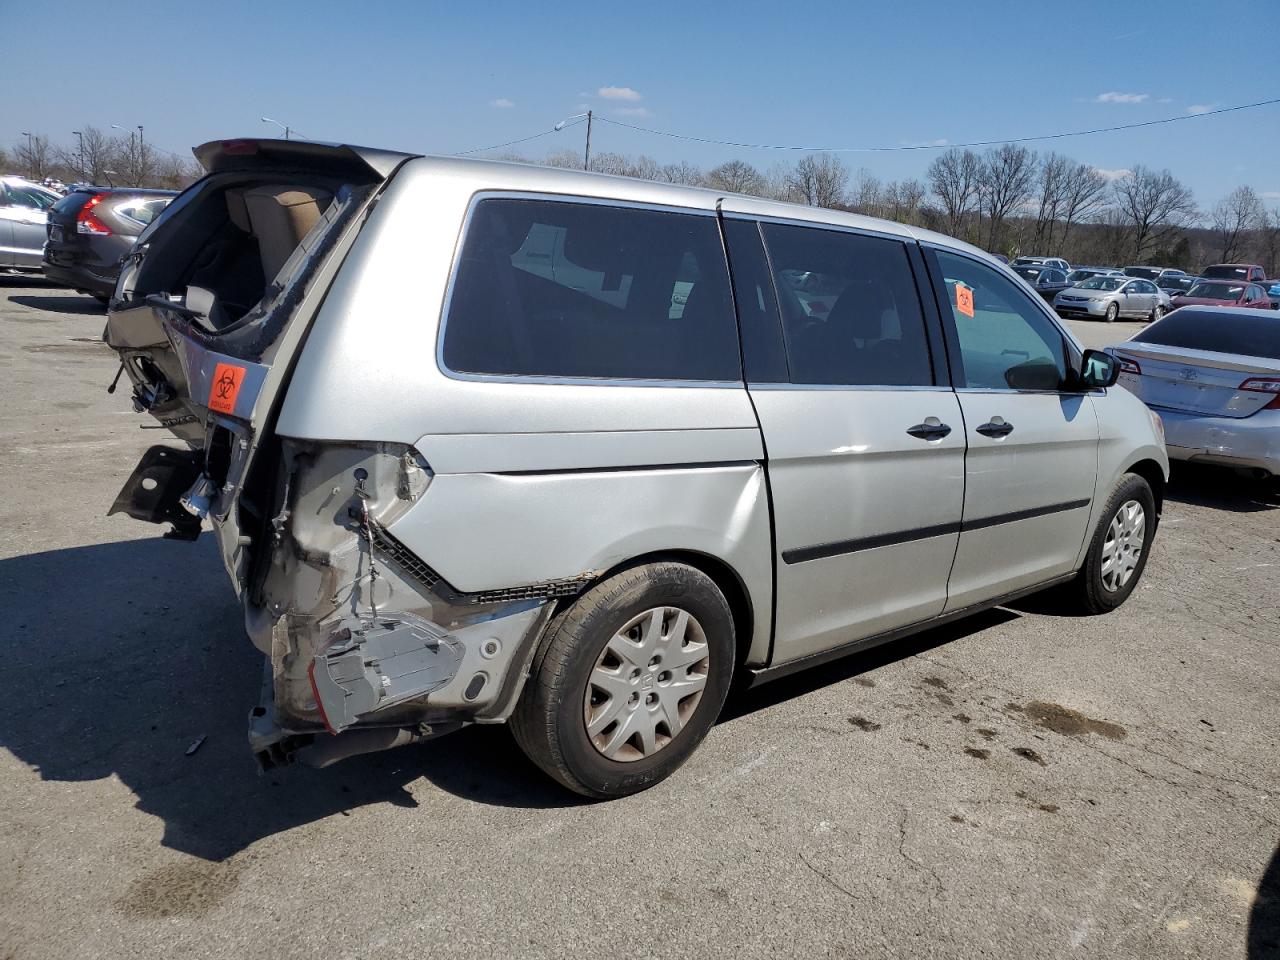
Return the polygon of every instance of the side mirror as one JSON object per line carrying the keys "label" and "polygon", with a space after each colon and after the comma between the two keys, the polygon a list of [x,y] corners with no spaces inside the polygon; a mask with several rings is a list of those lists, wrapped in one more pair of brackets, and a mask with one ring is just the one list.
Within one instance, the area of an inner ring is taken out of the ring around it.
{"label": "side mirror", "polygon": [[1086,349],[1083,355],[1080,377],[1081,384],[1089,389],[1098,389],[1112,386],[1117,382],[1120,371],[1120,363],[1112,356],[1102,351],[1091,349]]}
{"label": "side mirror", "polygon": [[1033,360],[1010,367],[1005,373],[1006,382],[1012,389],[1025,390],[1055,391],[1062,388],[1062,379],[1058,366],[1050,360]]}

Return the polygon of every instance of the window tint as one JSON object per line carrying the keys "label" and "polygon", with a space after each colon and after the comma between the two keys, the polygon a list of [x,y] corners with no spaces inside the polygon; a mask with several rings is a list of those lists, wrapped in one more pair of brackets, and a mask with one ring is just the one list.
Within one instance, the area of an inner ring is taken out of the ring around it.
{"label": "window tint", "polygon": [[899,241],[807,227],[767,224],[763,230],[782,315],[791,382],[807,384],[914,386],[934,384],[923,318],[906,248]]}
{"label": "window tint", "polygon": [[773,283],[757,223],[727,218],[723,224],[728,250],[735,300],[740,324],[744,370],[749,383],[788,382],[788,371]]}
{"label": "window tint", "polygon": [[459,262],[444,332],[443,359],[450,370],[478,373],[636,379],[741,380],[737,335],[723,248],[715,218],[585,203],[492,199],[475,206]]}
{"label": "window tint", "polygon": [[1280,318],[1270,311],[1241,311],[1242,315],[1224,311],[1209,315],[1193,307],[1182,307],[1147,327],[1130,339],[1134,342],[1154,343],[1183,348],[1269,358],[1280,360]]}
{"label": "window tint", "polygon": [[25,187],[11,185],[7,187],[8,203],[23,207],[45,210],[52,206],[61,198],[57,195]]}
{"label": "window tint", "polygon": [[1025,291],[1004,275],[976,261],[940,250],[936,252],[959,342],[965,386],[972,388],[1058,389],[1066,380],[1065,343],[1061,332],[1036,306]]}

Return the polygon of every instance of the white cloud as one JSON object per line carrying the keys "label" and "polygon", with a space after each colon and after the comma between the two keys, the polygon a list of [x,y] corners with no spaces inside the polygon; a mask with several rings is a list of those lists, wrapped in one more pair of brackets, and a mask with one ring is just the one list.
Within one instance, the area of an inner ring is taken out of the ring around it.
{"label": "white cloud", "polygon": [[597,95],[602,98],[612,100],[618,100],[630,102],[637,102],[644,98],[639,92],[630,87],[610,86],[603,86],[598,89]]}
{"label": "white cloud", "polygon": [[1191,115],[1201,115],[1207,113],[1216,108],[1216,103],[1208,104],[1195,104],[1188,106],[1187,113]]}
{"label": "white cloud", "polygon": [[1280,191],[1263,191],[1260,195],[1263,200],[1280,200]]}
{"label": "white cloud", "polygon": [[626,107],[614,109],[614,113],[621,116],[634,117],[642,118],[651,116],[651,111],[645,107]]}
{"label": "white cloud", "polygon": [[1093,167],[1094,171],[1107,181],[1113,181],[1125,178],[1131,175],[1132,171],[1127,168],[1110,169]]}
{"label": "white cloud", "polygon": [[492,107],[502,109],[509,109],[515,107],[515,102],[506,98],[496,98],[498,99],[491,100],[489,104]]}
{"label": "white cloud", "polygon": [[937,139],[924,141],[910,141],[906,140],[900,141],[901,145],[909,147],[940,147],[948,145],[950,141],[946,137]]}
{"label": "white cloud", "polygon": [[1128,93],[1116,92],[1112,91],[1099,94],[1095,99],[1095,102],[1104,103],[1138,104],[1146,101],[1150,98],[1149,94]]}

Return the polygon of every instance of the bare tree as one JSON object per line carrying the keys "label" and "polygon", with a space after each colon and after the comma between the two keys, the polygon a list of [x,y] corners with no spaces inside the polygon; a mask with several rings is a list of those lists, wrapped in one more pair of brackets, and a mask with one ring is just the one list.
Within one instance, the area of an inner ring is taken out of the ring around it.
{"label": "bare tree", "polygon": [[898,182],[891,182],[886,188],[885,192],[888,202],[887,217],[896,221],[909,224],[923,225],[922,209],[927,190],[923,182],[915,179],[909,179]]}
{"label": "bare tree", "polygon": [[886,190],[879,179],[864,167],[857,172],[849,199],[850,205],[854,211],[870,216],[886,217]]}
{"label": "bare tree", "polygon": [[15,159],[23,174],[33,180],[40,180],[49,176],[56,161],[55,153],[50,144],[48,137],[42,134],[24,136],[15,151]]}
{"label": "bare tree", "polygon": [[570,169],[582,169],[582,152],[567,149],[550,153],[542,163],[547,166]]}
{"label": "bare tree", "polygon": [[1210,212],[1210,225],[1218,246],[1220,262],[1233,262],[1242,254],[1250,234],[1259,228],[1266,218],[1265,208],[1256,193],[1249,186],[1240,186],[1215,204]]}
{"label": "bare tree", "polygon": [[796,187],[796,176],[794,168],[784,163],[776,163],[763,173],[764,181],[763,196],[772,199],[787,202],[803,202],[803,198],[799,194]]}
{"label": "bare tree", "polygon": [[1088,164],[1073,161],[1066,172],[1063,189],[1064,201],[1062,211],[1063,229],[1060,248],[1065,248],[1073,225],[1092,219],[1098,214],[1106,198],[1107,181],[1097,170]]}
{"label": "bare tree", "polygon": [[1115,181],[1113,185],[1114,200],[1130,231],[1130,249],[1136,262],[1141,262],[1145,254],[1164,243],[1194,218],[1196,209],[1192,193],[1167,170],[1157,172],[1139,164],[1133,168],[1130,174]]}
{"label": "bare tree", "polygon": [[844,200],[849,178],[848,168],[832,154],[811,154],[802,159],[797,165],[793,174],[793,184],[798,195],[804,203],[812,206],[832,208],[841,204]]}
{"label": "bare tree", "polygon": [[1041,158],[1037,175],[1037,191],[1038,197],[1034,237],[1034,244],[1037,252],[1046,255],[1056,255],[1057,251],[1053,246],[1054,234],[1062,218],[1067,201],[1068,176],[1074,164],[1069,158],[1055,152],[1050,152]]}
{"label": "bare tree", "polygon": [[763,176],[751,164],[735,159],[719,165],[708,172],[705,183],[710,187],[728,192],[760,195],[763,191],[765,184]]}
{"label": "bare tree", "polygon": [[662,180],[675,184],[699,186],[706,181],[700,168],[686,161],[681,161],[676,163],[669,163],[663,166],[660,172]]}
{"label": "bare tree", "polygon": [[1005,144],[997,149],[987,152],[979,166],[978,185],[979,212],[986,216],[988,224],[988,250],[997,250],[1002,239],[1005,220],[1030,200],[1036,171],[1036,154],[1029,149],[1011,144]]}
{"label": "bare tree", "polygon": [[976,154],[971,151],[952,148],[935,158],[928,168],[926,174],[933,192],[940,202],[943,211],[945,232],[960,237],[976,205],[980,163]]}
{"label": "bare tree", "polygon": [[1260,248],[1265,261],[1263,265],[1269,277],[1280,275],[1280,208],[1273,208],[1265,212],[1260,224]]}

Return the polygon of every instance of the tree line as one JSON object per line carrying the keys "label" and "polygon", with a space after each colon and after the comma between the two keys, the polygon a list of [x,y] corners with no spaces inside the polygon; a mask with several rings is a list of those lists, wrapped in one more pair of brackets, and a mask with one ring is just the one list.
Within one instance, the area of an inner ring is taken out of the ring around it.
{"label": "tree line", "polygon": [[67,144],[55,144],[46,135],[38,134],[18,140],[10,152],[0,149],[0,173],[18,173],[37,182],[51,178],[67,183],[84,182],[98,185],[182,189],[204,173],[193,158],[184,158],[155,148],[139,133],[112,136],[93,126],[85,126],[78,137]]}
{"label": "tree line", "polygon": [[[1268,207],[1250,186],[1240,186],[1202,212],[1191,191],[1168,170],[1138,165],[1123,171],[1104,171],[1056,152],[1040,153],[1022,146],[1007,144],[982,151],[952,148],[934,158],[922,179],[882,180],[864,168],[854,172],[834,154],[810,154],[795,162],[760,168],[736,158],[706,170],[687,162],[660,164],[651,157],[599,152],[590,158],[593,171],[671,183],[692,185],[854,212],[936,230],[1010,257],[1027,254],[1062,257],[1070,262],[1109,264],[1150,263],[1195,270],[1212,262],[1258,262],[1273,276],[1280,273],[1280,207]],[[497,158],[581,169],[582,154],[565,150],[534,161],[517,154],[503,154]]]}
{"label": "tree line", "polygon": [[[606,152],[592,155],[591,170],[642,179],[697,186],[855,212],[936,230],[1010,257],[1026,254],[1062,257],[1073,263],[1152,263],[1194,270],[1210,262],[1248,261],[1262,264],[1270,276],[1280,274],[1280,207],[1268,207],[1250,186],[1240,186],[1202,211],[1190,190],[1167,170],[1138,165],[1126,170],[1105,172],[1056,152],[1040,153],[1019,145],[1008,144],[979,151],[952,147],[936,156],[921,179],[882,180],[864,168],[854,172],[834,154],[817,153],[762,168],[735,158],[705,170],[686,161],[662,164],[650,157]],[[111,136],[88,125],[76,141],[59,145],[40,134],[18,141],[10,156],[0,149],[0,172],[17,172],[37,180],[53,177],[68,182],[181,189],[202,174],[194,160],[159,151],[138,135]],[[496,158],[580,169],[583,160],[577,151],[559,151],[537,161],[509,152]]]}

